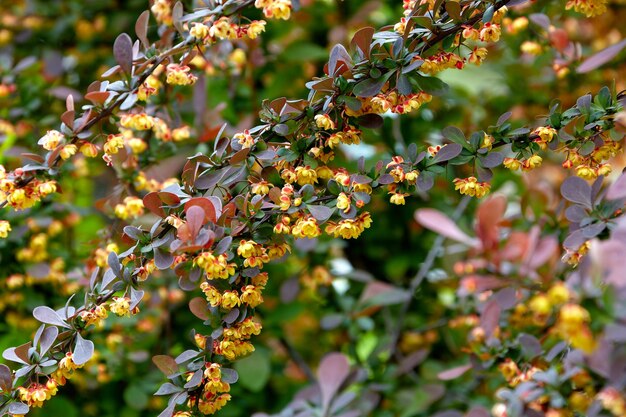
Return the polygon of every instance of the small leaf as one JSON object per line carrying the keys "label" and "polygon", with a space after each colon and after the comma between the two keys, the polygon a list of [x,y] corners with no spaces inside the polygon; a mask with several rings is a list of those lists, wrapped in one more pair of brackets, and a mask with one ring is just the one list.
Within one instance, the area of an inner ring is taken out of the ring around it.
{"label": "small leaf", "polygon": [[150,16],[150,11],[144,10],[138,18],[135,24],[135,32],[138,38],[146,49],[150,48],[150,42],[148,41],[147,34],[149,24]]}
{"label": "small leaf", "polygon": [[92,341],[84,339],[78,332],[76,335],[76,343],[74,349],[74,354],[73,358],[74,362],[78,365],[82,365],[86,363],[93,356],[94,350],[94,344]]}
{"label": "small leaf", "polygon": [[443,136],[453,142],[465,147],[467,147],[468,144],[463,132],[458,127],[452,126],[447,126],[442,131]]}
{"label": "small leaf", "polygon": [[116,39],[114,43],[113,50],[114,56],[116,61],[120,66],[121,69],[128,75],[132,74],[133,50],[132,40],[128,34],[122,32]]}
{"label": "small leaf", "polygon": [[162,384],[154,395],[158,396],[163,395],[171,395],[171,394],[183,391],[183,388],[177,386],[169,382],[165,382],[167,383]]}
{"label": "small leaf", "polygon": [[166,355],[157,355],[152,358],[152,361],[162,373],[166,376],[172,375],[178,371],[178,365],[175,360],[171,357]]}
{"label": "small leaf", "polygon": [[328,220],[335,210],[323,205],[307,205],[307,208],[313,217],[321,224]]}

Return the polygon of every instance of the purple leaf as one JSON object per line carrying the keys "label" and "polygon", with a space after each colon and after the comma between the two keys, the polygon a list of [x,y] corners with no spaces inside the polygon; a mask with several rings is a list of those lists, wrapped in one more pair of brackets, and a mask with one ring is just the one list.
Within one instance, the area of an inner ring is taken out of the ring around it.
{"label": "purple leaf", "polygon": [[324,415],[328,409],[331,402],[340,387],[346,379],[349,374],[350,368],[348,360],[346,356],[337,352],[326,355],[322,360],[317,371],[318,380],[321,392],[323,413]]}
{"label": "purple leaf", "polygon": [[549,18],[545,14],[539,13],[534,13],[529,15],[529,19],[535,24],[536,24],[541,27],[545,30],[549,30],[551,23]]}
{"label": "purple leaf", "polygon": [[453,368],[443,371],[438,374],[438,379],[446,381],[456,379],[465,373],[472,368],[472,364],[467,364]]}
{"label": "purple leaf", "polygon": [[114,43],[113,50],[114,56],[121,69],[127,74],[132,74],[132,68],[133,54],[132,47],[133,49],[132,41],[129,35],[125,33],[121,33],[116,39]]}
{"label": "purple leaf", "polygon": [[154,248],[154,256],[155,266],[160,270],[164,270],[170,268],[174,261],[174,257],[172,254],[165,252],[158,248]]}
{"label": "purple leaf", "polygon": [[528,334],[522,333],[518,338],[518,342],[520,343],[523,352],[528,359],[533,358],[542,353],[542,348],[539,340],[533,336]]}
{"label": "purple leaf", "polygon": [[569,207],[565,210],[565,215],[567,219],[571,222],[578,223],[584,219],[587,215],[587,213],[583,207],[576,205],[574,205]]}
{"label": "purple leaf", "polygon": [[595,69],[608,62],[612,59],[618,54],[626,47],[626,39],[618,43],[608,47],[587,58],[577,69],[577,73],[585,73]]}
{"label": "purple leaf", "polygon": [[[195,359],[199,354],[199,352],[195,350],[186,350],[176,357],[175,361],[177,364],[181,364],[186,362],[192,359]],[[154,362],[154,357],[153,360]]]}
{"label": "purple leaf", "polygon": [[591,188],[585,180],[575,176],[567,178],[562,184],[560,190],[562,196],[567,200],[584,206],[589,209],[592,209],[591,196]]}
{"label": "purple leaf", "polygon": [[460,144],[456,143],[452,143],[444,146],[437,153],[433,158],[432,163],[444,162],[450,160],[454,158],[460,154],[463,148]]}
{"label": "purple leaf", "polygon": [[618,179],[609,187],[606,195],[607,199],[613,200],[617,199],[626,198],[626,174],[622,173]]}
{"label": "purple leaf", "polygon": [[498,291],[494,296],[495,299],[498,303],[502,310],[507,310],[513,307],[518,303],[517,295],[517,290],[512,287],[507,287],[503,289]]}
{"label": "purple leaf", "polygon": [[498,166],[501,165],[504,159],[504,155],[502,153],[496,152],[491,152],[484,157],[480,157],[479,159],[483,167],[488,168],[493,168]]}
{"label": "purple leaf", "polygon": [[29,407],[27,404],[20,402],[14,402],[9,405],[8,410],[11,415],[24,415],[28,413],[29,411]]}
{"label": "purple leaf", "polygon": [[73,360],[78,365],[82,365],[86,363],[93,356],[94,350],[94,344],[92,341],[84,339],[78,332],[76,335],[76,344],[75,344]]}
{"label": "purple leaf", "polygon": [[499,324],[499,321],[501,312],[501,308],[496,300],[489,300],[486,304],[481,314],[480,320],[481,326],[485,331],[487,337],[491,336],[493,332]]}
{"label": "purple leaf", "polygon": [[38,306],[33,311],[33,316],[38,320],[43,323],[69,328],[71,327],[53,310],[49,307],[45,306]]}
{"label": "purple leaf", "polygon": [[57,327],[51,326],[53,327],[47,327],[43,332],[39,340],[40,348],[40,354],[41,356],[45,355],[50,348],[56,340],[59,333]]}
{"label": "purple leaf", "polygon": [[167,383],[162,384],[154,395],[158,396],[163,395],[168,395],[179,392],[183,391],[183,389],[169,382],[165,382]]}
{"label": "purple leaf", "polygon": [[334,210],[326,206],[320,205],[307,205],[307,208],[313,217],[321,224],[328,220],[332,215]]}

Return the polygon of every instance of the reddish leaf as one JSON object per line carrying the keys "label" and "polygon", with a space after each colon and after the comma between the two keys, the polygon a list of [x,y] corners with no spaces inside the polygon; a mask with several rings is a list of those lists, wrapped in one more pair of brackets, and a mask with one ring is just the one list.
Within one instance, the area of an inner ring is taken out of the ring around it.
{"label": "reddish leaf", "polygon": [[186,218],[189,231],[191,235],[191,239],[195,239],[198,234],[204,223],[206,214],[203,208],[197,205],[193,205],[186,209]]}
{"label": "reddish leaf", "polygon": [[334,352],[327,355],[323,358],[319,366],[317,374],[321,392],[323,413],[325,415],[331,402],[338,390],[349,374],[350,368],[348,360],[344,354]]}
{"label": "reddish leaf", "polygon": [[420,209],[415,212],[415,219],[419,224],[446,237],[468,245],[473,247],[477,246],[477,241],[466,234],[457,226],[455,222],[445,215],[437,210],[428,208],[424,209]]}
{"label": "reddish leaf", "polygon": [[150,48],[150,44],[147,37],[147,33],[149,22],[150,16],[150,12],[146,9],[138,18],[135,24],[135,32],[138,38],[146,49]]}
{"label": "reddish leaf", "polygon": [[178,371],[178,366],[176,362],[172,357],[165,355],[157,355],[152,358],[153,363],[157,366],[159,370],[167,376],[174,374]]}
{"label": "reddish leaf", "polygon": [[105,91],[93,91],[85,95],[85,99],[90,100],[93,104],[98,105],[103,105],[109,97],[110,93]]}
{"label": "reddish leaf", "polygon": [[204,213],[202,224],[207,222],[216,223],[217,221],[217,213],[218,211],[215,206],[213,200],[206,197],[197,197],[191,199],[185,203],[184,207],[184,211],[187,213],[191,207],[197,207],[202,209]]}
{"label": "reddish leaf", "polygon": [[360,51],[365,58],[369,58],[370,52],[370,48],[374,33],[375,33],[375,29],[371,27],[366,27],[357,31],[353,37],[351,41],[351,46],[356,49]]}
{"label": "reddish leaf", "polygon": [[476,233],[482,243],[482,245],[485,250],[491,250],[496,249],[499,241],[499,225],[505,213],[507,202],[504,196],[499,195],[497,196],[491,197],[480,204],[477,213],[478,222],[476,228]]}
{"label": "reddish leaf", "polygon": [[[61,117],[61,121],[68,127],[73,130],[74,124],[75,110],[68,110],[68,111],[64,112]],[[70,97],[72,96],[67,96]]]}
{"label": "reddish leaf", "polygon": [[207,302],[204,298],[200,297],[196,297],[189,301],[189,308],[192,313],[197,317],[202,320],[206,320],[210,317],[208,313],[208,307]]}
{"label": "reddish leaf", "polygon": [[154,214],[162,218],[166,217],[166,214],[162,207],[162,202],[159,197],[158,192],[150,192],[144,196],[143,201],[144,206]]}

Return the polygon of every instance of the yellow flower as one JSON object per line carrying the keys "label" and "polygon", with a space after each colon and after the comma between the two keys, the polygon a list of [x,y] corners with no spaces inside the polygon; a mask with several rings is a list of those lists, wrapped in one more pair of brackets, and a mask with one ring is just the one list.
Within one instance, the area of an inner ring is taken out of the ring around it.
{"label": "yellow flower", "polygon": [[462,31],[462,35],[465,39],[477,41],[480,37],[480,33],[478,30],[471,26],[464,26],[464,30]]}
{"label": "yellow flower", "polygon": [[531,170],[540,166],[541,166],[542,162],[542,158],[538,155],[535,154],[530,157],[522,163],[522,170],[527,171]]}
{"label": "yellow flower", "polygon": [[310,216],[300,218],[292,228],[291,233],[294,237],[299,238],[313,238],[317,237],[321,235],[321,230],[318,224],[316,219]]}
{"label": "yellow flower", "polygon": [[317,127],[321,129],[328,130],[336,129],[335,128],[335,123],[330,117],[328,114],[317,114],[314,119]]}
{"label": "yellow flower", "polygon": [[50,151],[54,149],[58,146],[63,142],[65,138],[63,134],[58,131],[54,130],[49,130],[38,142],[43,148]]}
{"label": "yellow flower", "polygon": [[600,15],[605,13],[607,9],[607,0],[569,0],[566,5],[566,9],[569,10],[573,8],[576,12],[583,13],[588,17],[592,17]]}
{"label": "yellow flower", "polygon": [[410,194],[400,193],[393,193],[393,194],[390,199],[390,201],[392,204],[399,205],[405,205],[405,197],[409,195]]}
{"label": "yellow flower", "polygon": [[480,40],[484,42],[496,42],[500,39],[501,29],[499,24],[491,23],[486,23],[483,27],[480,32]]}
{"label": "yellow flower", "polygon": [[126,297],[114,297],[109,306],[110,311],[120,317],[124,316],[129,317],[131,312],[130,309],[130,298]]}
{"label": "yellow flower", "polygon": [[337,203],[336,204],[337,208],[344,211],[344,213],[348,213],[350,211],[351,201],[350,199],[344,192],[340,193],[337,199]]}
{"label": "yellow flower", "polygon": [[215,38],[222,39],[237,39],[237,25],[231,22],[228,17],[223,16],[213,23],[209,31],[210,36]]}
{"label": "yellow flower", "polygon": [[521,44],[520,49],[523,53],[526,53],[532,55],[540,55],[542,51],[542,47],[539,43],[531,41],[526,41]]}
{"label": "yellow flower", "polygon": [[235,134],[232,138],[237,139],[238,143],[243,147],[241,148],[251,148],[254,143],[254,138],[250,135],[248,130],[243,131],[245,132]]}
{"label": "yellow flower", "polygon": [[6,238],[8,237],[8,233],[12,230],[9,222],[5,220],[0,220],[0,238]]}
{"label": "yellow flower", "polygon": [[192,27],[189,32],[191,36],[199,40],[202,40],[206,38],[209,34],[209,27],[201,23],[197,22],[193,22]]}
{"label": "yellow flower", "polygon": [[247,36],[251,39],[256,39],[261,33],[265,31],[265,27],[266,23],[264,20],[254,20],[248,25],[247,30]]}
{"label": "yellow flower", "polygon": [[85,142],[80,146],[79,151],[86,157],[93,158],[97,156],[98,154],[98,147],[94,144],[87,142]]}
{"label": "yellow flower", "polygon": [[259,182],[252,184],[251,188],[251,192],[254,194],[259,195],[267,195],[269,192],[270,186],[271,184],[264,180],[259,181]]}
{"label": "yellow flower", "polygon": [[222,299],[221,306],[225,309],[229,310],[233,308],[237,307],[241,305],[241,301],[238,295],[238,292],[234,290],[225,291],[222,295]]}
{"label": "yellow flower", "polygon": [[241,302],[248,304],[251,308],[255,308],[263,302],[263,299],[260,288],[258,288],[253,285],[248,285],[242,288],[241,297],[240,295]]}
{"label": "yellow flower", "polygon": [[197,80],[196,76],[190,73],[190,69],[187,65],[170,64],[167,66],[167,70],[166,83],[173,85],[190,85],[194,84]]}
{"label": "yellow flower", "polygon": [[71,156],[75,155],[78,149],[76,145],[72,144],[69,144],[64,146],[61,150],[59,154],[62,159],[65,160],[69,159]]}
{"label": "yellow flower", "polygon": [[189,139],[190,135],[190,130],[189,126],[181,126],[183,127],[176,128],[172,130],[171,134],[174,141],[177,142],[183,141]]}
{"label": "yellow flower", "polygon": [[490,184],[485,182],[478,182],[475,177],[469,177],[465,179],[461,179],[457,178],[453,181],[455,185],[455,189],[459,191],[462,194],[480,198],[484,196],[489,193],[490,189]]}
{"label": "yellow flower", "polygon": [[298,185],[314,184],[318,182],[317,172],[308,165],[304,167],[298,166],[295,170]]}
{"label": "yellow flower", "polygon": [[518,170],[522,167],[522,162],[514,158],[504,158],[503,164],[505,168],[509,169],[513,171]]}
{"label": "yellow flower", "polygon": [[576,167],[575,172],[578,177],[588,180],[592,180],[596,178],[598,174],[597,174],[596,170],[591,167],[587,165],[580,165]]}

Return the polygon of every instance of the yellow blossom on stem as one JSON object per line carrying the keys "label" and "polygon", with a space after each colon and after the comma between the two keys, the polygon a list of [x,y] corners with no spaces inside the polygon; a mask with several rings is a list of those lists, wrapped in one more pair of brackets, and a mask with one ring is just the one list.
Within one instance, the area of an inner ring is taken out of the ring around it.
{"label": "yellow blossom on stem", "polygon": [[485,182],[478,182],[477,178],[472,176],[464,179],[457,178],[453,181],[455,185],[455,189],[459,191],[462,194],[480,198],[484,196],[489,193],[490,189],[490,184]]}

